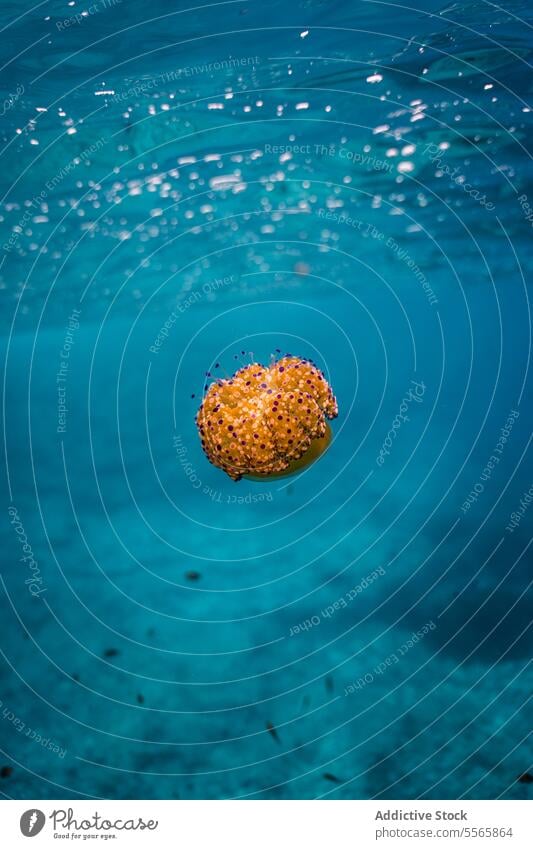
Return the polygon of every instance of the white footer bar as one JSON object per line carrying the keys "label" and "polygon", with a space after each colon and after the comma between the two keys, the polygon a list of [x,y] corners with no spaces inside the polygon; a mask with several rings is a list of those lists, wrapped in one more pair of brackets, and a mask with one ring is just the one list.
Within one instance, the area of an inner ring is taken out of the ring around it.
{"label": "white footer bar", "polygon": [[147,800],[125,801],[6,801],[0,802],[0,823],[1,845],[7,848],[32,845],[36,848],[76,844],[80,845],[128,847],[185,847],[189,849],[320,849],[336,847],[366,849],[371,846],[448,849],[452,847],[526,849],[533,847],[533,803],[526,801],[412,801],[157,801]]}

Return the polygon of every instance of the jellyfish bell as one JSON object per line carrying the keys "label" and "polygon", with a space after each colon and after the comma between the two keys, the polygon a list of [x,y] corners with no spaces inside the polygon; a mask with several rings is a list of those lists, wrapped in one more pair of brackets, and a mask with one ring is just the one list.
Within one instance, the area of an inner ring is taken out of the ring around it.
{"label": "jellyfish bell", "polygon": [[196,418],[196,422],[203,449],[209,461],[237,481],[244,477],[254,480],[292,475],[302,470],[324,453],[331,441],[332,433],[326,420],[335,418],[338,413],[337,401],[322,372],[310,360],[288,355],[272,361],[267,367],[255,362],[241,367],[229,378],[215,380],[207,389]]}
{"label": "jellyfish bell", "polygon": [[242,477],[248,480],[256,481],[260,481],[285,478],[293,476],[302,471],[313,463],[327,450],[332,440],[332,429],[326,421],[326,432],[323,437],[319,437],[313,440],[308,448],[302,456],[290,462],[286,469],[280,472],[267,475],[253,474],[243,474]]}

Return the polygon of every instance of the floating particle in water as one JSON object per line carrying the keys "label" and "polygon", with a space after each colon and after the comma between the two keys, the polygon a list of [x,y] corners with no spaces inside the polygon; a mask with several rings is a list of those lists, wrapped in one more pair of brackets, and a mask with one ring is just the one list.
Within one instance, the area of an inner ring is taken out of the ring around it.
{"label": "floating particle in water", "polygon": [[201,578],[201,573],[197,571],[192,570],[185,572],[185,578],[190,581],[197,581]]}
{"label": "floating particle in water", "polygon": [[11,776],[13,771],[12,767],[8,766],[2,766],[0,770],[0,777],[3,778],[7,778]]}
{"label": "floating particle in water", "polygon": [[108,658],[116,656],[120,653],[119,652],[116,648],[109,648],[104,651],[104,657]]}
{"label": "floating particle in water", "polygon": [[344,782],[344,779],[342,779],[331,773],[327,772],[326,772],[324,773],[323,774],[323,778],[333,783],[337,783],[339,784]]}
{"label": "floating particle in water", "polygon": [[528,784],[533,783],[533,774],[529,772],[527,772],[520,775],[517,780],[521,783],[526,783]]}
{"label": "floating particle in water", "polygon": [[209,386],[197,415],[196,422],[203,449],[210,462],[238,481],[244,476],[260,478],[291,474],[310,464],[326,449],[331,437],[331,430],[325,420],[337,417],[338,407],[334,395],[323,374],[311,361],[287,354],[266,367],[258,363],[252,363],[239,369],[229,379],[218,379]]}
{"label": "floating particle in water", "polygon": [[137,701],[139,704],[143,704],[145,700],[144,701],[144,696],[140,693],[138,694],[137,695]]}
{"label": "floating particle in water", "polygon": [[280,743],[281,742],[277,730],[274,725],[270,722],[266,722],[266,728],[267,730],[276,742]]}

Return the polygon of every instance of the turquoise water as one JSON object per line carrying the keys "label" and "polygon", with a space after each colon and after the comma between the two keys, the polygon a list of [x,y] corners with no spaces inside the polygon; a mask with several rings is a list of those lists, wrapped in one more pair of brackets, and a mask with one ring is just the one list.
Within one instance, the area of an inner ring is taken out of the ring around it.
{"label": "turquoise water", "polygon": [[[221,3],[197,8],[160,2],[45,3],[3,2],[2,235],[0,278],[4,443],[1,594],[0,791],[6,798],[527,798],[530,745],[531,500],[530,248],[533,207],[529,136],[533,20],[528,3],[421,3],[419,8],[384,2]],[[328,377],[340,404],[329,451],[304,473],[284,480],[234,483],[203,456],[194,421],[207,372],[218,362],[226,375],[251,358],[266,364],[277,349],[312,358]]]}

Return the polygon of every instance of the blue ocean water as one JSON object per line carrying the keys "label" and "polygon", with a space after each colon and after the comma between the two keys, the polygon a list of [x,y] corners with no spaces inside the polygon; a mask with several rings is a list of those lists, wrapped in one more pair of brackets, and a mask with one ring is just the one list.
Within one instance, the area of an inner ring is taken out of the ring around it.
{"label": "blue ocean water", "polygon": [[[421,2],[416,6],[378,0],[270,2],[233,1],[194,7],[175,2],[2,2],[2,235],[0,275],[3,416],[0,742],[0,791],[5,798],[427,798],[528,798],[531,763],[531,411],[531,112],[532,8],[527,2]],[[207,374],[218,361],[226,375],[249,360],[268,363],[276,348],[313,359],[329,379],[340,405],[330,449],[295,478],[235,483],[203,456],[194,422]]]}

